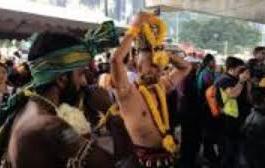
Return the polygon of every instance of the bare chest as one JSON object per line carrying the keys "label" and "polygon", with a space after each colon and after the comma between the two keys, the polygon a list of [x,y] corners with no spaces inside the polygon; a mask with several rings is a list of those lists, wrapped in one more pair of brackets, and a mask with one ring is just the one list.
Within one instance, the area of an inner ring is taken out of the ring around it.
{"label": "bare chest", "polygon": [[[121,114],[128,132],[132,139],[135,144],[149,146],[157,146],[157,144],[160,144],[161,140],[161,135],[156,126],[151,112],[145,100],[139,91],[135,88],[133,88],[131,92],[130,97],[126,100],[120,102],[120,106]],[[152,94],[155,106],[158,106],[159,104],[155,95],[156,94]]]}

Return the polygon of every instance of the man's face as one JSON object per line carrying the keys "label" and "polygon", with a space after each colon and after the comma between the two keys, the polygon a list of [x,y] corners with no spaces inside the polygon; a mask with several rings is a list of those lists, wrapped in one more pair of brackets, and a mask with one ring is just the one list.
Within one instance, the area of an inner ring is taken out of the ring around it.
{"label": "man's face", "polygon": [[161,71],[158,66],[154,65],[152,62],[152,57],[151,52],[140,52],[139,55],[137,63],[138,71],[140,78],[145,84],[149,85],[157,83],[160,75]]}
{"label": "man's face", "polygon": [[246,72],[250,74],[250,71],[244,66],[237,66],[239,67],[235,68],[235,71],[234,69],[236,77],[239,77],[240,74]]}
{"label": "man's face", "polygon": [[77,69],[70,73],[67,78],[68,78],[66,82],[65,81],[65,86],[61,96],[61,101],[67,103],[71,105],[76,105],[76,104],[79,100],[80,96],[81,88],[87,84],[85,73],[85,69]]}
{"label": "man's face", "polygon": [[265,50],[263,50],[259,52],[255,55],[255,58],[259,60],[260,62],[264,62],[265,60]]}

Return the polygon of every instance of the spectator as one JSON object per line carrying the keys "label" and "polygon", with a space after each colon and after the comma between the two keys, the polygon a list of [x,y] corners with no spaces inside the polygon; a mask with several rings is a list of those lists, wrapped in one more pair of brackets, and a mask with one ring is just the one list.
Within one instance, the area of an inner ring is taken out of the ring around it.
{"label": "spectator", "polygon": [[233,106],[233,113],[228,113],[226,109],[222,111],[224,111],[224,115],[222,115],[222,123],[224,124],[223,131],[222,143],[221,160],[221,167],[226,168],[234,168],[238,163],[238,158],[241,148],[241,138],[240,129],[247,115],[249,114],[251,106],[250,107],[248,96],[249,87],[250,73],[248,69],[247,70],[243,61],[237,58],[233,57],[229,57],[226,61],[226,73],[224,74],[217,80],[215,84],[218,89],[218,95],[220,103],[224,108],[227,103],[222,101],[221,90],[223,90],[223,93],[231,100],[236,100],[238,106]]}
{"label": "spectator", "polygon": [[259,46],[261,47],[256,47],[253,52],[253,54],[254,58],[249,60],[248,62],[248,66],[250,70],[252,78],[252,82],[257,85],[261,79],[262,78],[265,76],[265,47],[263,47]]}
{"label": "spectator", "polygon": [[199,93],[200,96],[204,97],[205,92],[208,87],[212,85],[215,79],[215,67],[216,65],[214,56],[210,54],[207,54],[203,60],[202,66],[199,71],[197,75],[197,85]]}
{"label": "spectator", "polygon": [[202,120],[202,131],[203,131],[202,135],[203,141],[204,156],[212,167],[216,167],[218,160],[217,152],[214,148],[214,145],[218,143],[217,142],[218,132],[215,130],[218,129],[218,124],[217,120],[212,117],[211,113],[205,98],[205,93],[207,89],[208,88],[212,85],[213,85],[215,78],[215,72],[216,62],[214,56],[210,54],[207,54],[203,60],[202,66],[199,71],[197,75],[197,79],[198,99],[200,108],[200,112]]}
{"label": "spectator", "polygon": [[244,127],[244,134],[246,138],[245,145],[245,155],[250,168],[264,168],[265,166],[265,161],[264,163],[265,157],[265,133],[264,135],[265,129],[265,87],[258,87],[253,89],[252,90],[252,100],[254,100],[253,104],[254,106],[251,113],[247,118]]}
{"label": "spectator", "polygon": [[265,58],[265,47],[263,46],[259,46],[255,48],[253,52],[253,56],[256,57],[254,58],[258,60],[260,64],[264,64]]}

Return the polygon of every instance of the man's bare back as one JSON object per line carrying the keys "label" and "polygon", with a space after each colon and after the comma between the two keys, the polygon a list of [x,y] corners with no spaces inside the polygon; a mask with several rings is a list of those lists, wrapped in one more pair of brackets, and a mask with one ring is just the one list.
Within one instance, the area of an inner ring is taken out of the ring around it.
{"label": "man's bare back", "polygon": [[[70,158],[75,158],[75,157],[89,140],[86,139],[81,136],[67,123],[55,115],[52,114],[56,112],[46,103],[41,103],[38,101],[29,101],[24,108],[16,118],[13,125],[10,139],[8,147],[8,159],[11,163],[13,167],[20,168],[36,168],[34,167],[42,168],[55,167],[62,168],[66,168]],[[83,167],[113,168],[114,164],[112,158],[109,154],[95,144],[88,154],[89,155],[84,158],[87,165]]]}
{"label": "man's bare back", "polygon": [[[9,143],[8,150],[8,157],[10,161],[14,167],[26,167],[30,168],[35,166],[36,167],[52,167],[58,164],[58,156],[62,155],[60,161],[62,165],[58,167],[64,167],[67,163],[67,157],[74,156],[78,149],[82,144],[82,140],[67,124],[57,117],[51,114],[47,111],[47,108],[43,108],[43,105],[47,107],[47,104],[40,104],[33,101],[29,101],[24,108],[16,118],[13,126]],[[67,133],[71,139],[64,139],[63,140],[63,135]],[[68,147],[64,146],[67,143],[62,143],[63,141],[68,142],[69,146]],[[61,142],[58,141],[60,137],[62,138]]]}

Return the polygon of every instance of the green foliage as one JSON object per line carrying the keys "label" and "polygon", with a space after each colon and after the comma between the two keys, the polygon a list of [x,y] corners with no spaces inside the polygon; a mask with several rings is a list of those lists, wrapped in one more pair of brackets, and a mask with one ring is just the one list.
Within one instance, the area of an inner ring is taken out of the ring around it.
{"label": "green foliage", "polygon": [[211,49],[216,50],[221,53],[224,53],[224,48],[227,43],[228,54],[232,54],[240,52],[248,48],[252,48],[260,42],[261,38],[261,32],[252,24],[245,22],[232,19],[224,18],[215,18],[211,19],[202,21],[198,20],[200,19],[185,21],[180,24],[180,32],[179,36],[181,42],[192,42],[196,46],[200,48],[207,49]]}
{"label": "green foliage", "polygon": [[169,38],[173,39],[173,41],[186,42],[191,42],[197,47],[204,49],[211,49],[216,50],[220,53],[228,52],[227,54],[239,53],[246,50],[252,48],[260,42],[262,37],[261,33],[257,28],[255,24],[243,21],[236,20],[232,18],[223,18],[219,17],[193,13],[189,12],[165,12],[160,15],[166,22],[168,26],[169,32]]}

